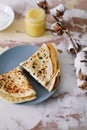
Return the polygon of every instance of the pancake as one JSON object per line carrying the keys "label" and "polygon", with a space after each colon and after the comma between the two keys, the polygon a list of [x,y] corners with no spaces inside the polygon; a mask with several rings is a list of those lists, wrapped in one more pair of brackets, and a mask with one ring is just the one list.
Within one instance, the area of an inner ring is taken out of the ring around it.
{"label": "pancake", "polygon": [[32,87],[29,81],[25,75],[23,71],[20,67],[17,67],[12,70],[8,72],[1,75],[0,76],[0,96],[5,99],[7,100],[8,99],[13,102],[14,100],[17,104],[17,102],[22,102],[22,101],[24,102],[26,100],[31,100],[36,98],[36,93]]}
{"label": "pancake", "polygon": [[2,92],[0,92],[0,98],[8,102],[15,103],[21,103],[33,100],[36,98],[34,94],[33,96],[33,94],[25,97],[14,97]]}
{"label": "pancake", "polygon": [[54,46],[52,45],[54,44],[48,43],[47,44],[43,44],[38,50],[37,52],[36,52],[30,57],[21,63],[20,62],[20,66],[21,66],[28,72],[29,72],[32,77],[44,87],[49,91],[51,91],[55,89],[59,82],[60,74],[60,66],[58,60],[58,55],[56,50]]}

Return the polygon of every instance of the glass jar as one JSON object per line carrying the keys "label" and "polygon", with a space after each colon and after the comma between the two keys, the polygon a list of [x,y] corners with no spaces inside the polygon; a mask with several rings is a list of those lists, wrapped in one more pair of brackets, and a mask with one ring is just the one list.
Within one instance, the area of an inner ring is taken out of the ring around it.
{"label": "glass jar", "polygon": [[28,35],[33,36],[38,36],[36,37],[43,35],[45,31],[46,22],[46,18],[44,10],[38,7],[35,7],[30,9],[26,12],[25,19],[25,30]]}

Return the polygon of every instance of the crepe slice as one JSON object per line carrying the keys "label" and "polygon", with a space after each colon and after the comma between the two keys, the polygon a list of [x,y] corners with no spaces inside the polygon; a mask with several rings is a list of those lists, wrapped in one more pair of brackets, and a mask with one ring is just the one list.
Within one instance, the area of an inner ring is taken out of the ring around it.
{"label": "crepe slice", "polygon": [[60,72],[60,66],[58,60],[57,50],[55,48],[51,43],[46,43],[48,44],[43,44],[38,50],[37,52],[36,52],[30,57],[25,61],[19,64],[28,72],[29,72],[32,77],[44,87],[49,91],[51,91],[55,89],[59,82]]}
{"label": "crepe slice", "polygon": [[14,103],[19,103],[32,100],[36,98],[36,93],[33,89],[29,81],[26,76],[25,76],[23,71],[20,67],[16,67],[16,68],[8,72],[1,75],[0,76],[0,97],[6,100],[7,101]]}

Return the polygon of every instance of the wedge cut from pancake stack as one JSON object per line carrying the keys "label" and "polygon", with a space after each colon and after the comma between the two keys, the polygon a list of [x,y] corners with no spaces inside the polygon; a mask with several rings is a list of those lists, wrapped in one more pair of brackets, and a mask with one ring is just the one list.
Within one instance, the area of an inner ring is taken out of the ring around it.
{"label": "wedge cut from pancake stack", "polygon": [[1,75],[0,76],[0,98],[1,96],[4,100],[14,103],[19,103],[32,100],[36,98],[36,93],[33,89],[29,81],[24,74],[23,70],[19,67],[16,67],[16,68],[8,72]]}
{"label": "wedge cut from pancake stack", "polygon": [[59,82],[60,72],[60,66],[58,60],[57,52],[54,46],[52,45],[54,44],[48,43],[47,44],[43,44],[39,49],[38,51],[33,54],[33,55],[23,62],[19,64],[28,72],[29,72],[32,77],[44,87],[49,91],[50,91],[54,90]]}

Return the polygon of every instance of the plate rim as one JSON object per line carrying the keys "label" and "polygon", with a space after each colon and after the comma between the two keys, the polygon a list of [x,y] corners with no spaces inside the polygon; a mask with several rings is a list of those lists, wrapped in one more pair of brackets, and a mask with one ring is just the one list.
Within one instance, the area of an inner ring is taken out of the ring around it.
{"label": "plate rim", "polygon": [[3,6],[6,8],[8,7],[10,9],[11,13],[10,16],[11,14],[11,18],[8,23],[9,24],[7,24],[4,26],[0,28],[0,31],[2,31],[9,27],[12,23],[14,19],[15,16],[14,11],[11,7],[12,6],[7,5],[9,4],[5,4],[1,2],[0,3],[0,7]]}

